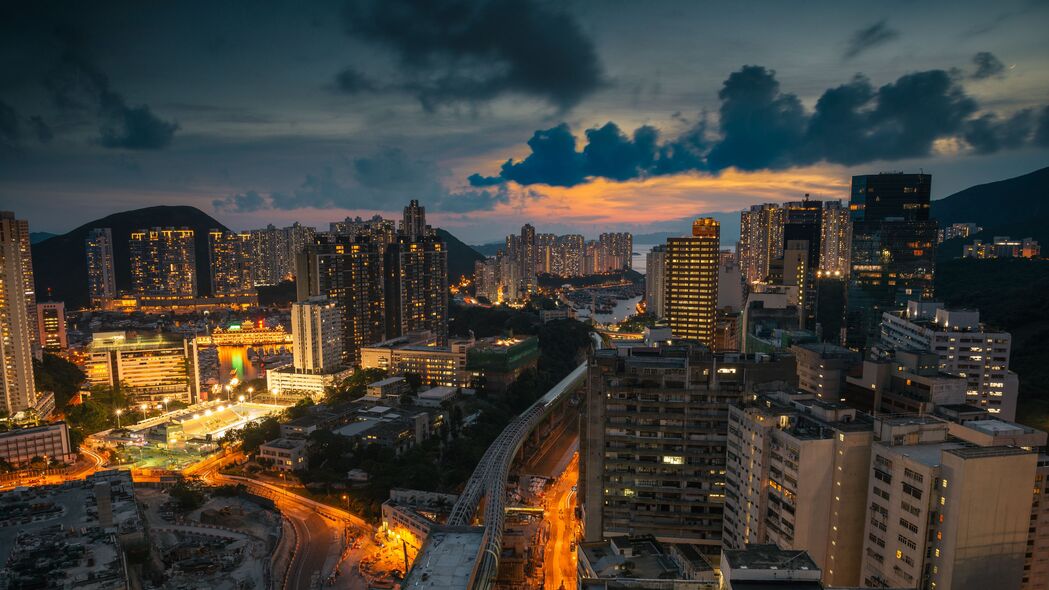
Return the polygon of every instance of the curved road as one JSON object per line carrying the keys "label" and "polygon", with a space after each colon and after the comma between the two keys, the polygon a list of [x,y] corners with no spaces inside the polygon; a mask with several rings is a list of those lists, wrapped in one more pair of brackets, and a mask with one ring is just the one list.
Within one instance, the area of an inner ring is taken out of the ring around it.
{"label": "curved road", "polygon": [[578,455],[575,455],[566,469],[548,490],[544,518],[550,524],[549,533],[544,552],[544,589],[576,588],[576,572],[575,553],[572,549],[572,544],[575,539],[576,521],[574,511],[575,505],[574,501],[575,493],[572,489],[578,478]]}

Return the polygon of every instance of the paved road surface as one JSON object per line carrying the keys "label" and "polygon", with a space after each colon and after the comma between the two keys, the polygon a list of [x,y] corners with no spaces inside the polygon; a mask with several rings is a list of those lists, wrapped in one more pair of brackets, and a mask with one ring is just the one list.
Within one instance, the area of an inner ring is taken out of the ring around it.
{"label": "paved road surface", "polygon": [[555,590],[562,588],[571,589],[576,587],[576,569],[575,552],[572,547],[576,532],[575,505],[575,493],[571,488],[576,485],[578,477],[578,455],[575,455],[562,475],[547,489],[544,518],[550,527],[544,554],[544,589]]}

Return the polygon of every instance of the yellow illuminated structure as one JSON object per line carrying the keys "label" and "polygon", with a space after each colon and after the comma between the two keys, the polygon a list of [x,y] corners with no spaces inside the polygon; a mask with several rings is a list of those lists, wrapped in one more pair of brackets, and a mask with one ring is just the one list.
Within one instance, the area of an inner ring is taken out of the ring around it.
{"label": "yellow illuminated structure", "polygon": [[691,236],[667,239],[665,259],[665,313],[674,337],[698,341],[713,348],[715,329],[715,314],[718,286],[720,235],[719,222],[712,218],[698,218],[693,224]]}
{"label": "yellow illuminated structure", "polygon": [[214,229],[209,232],[209,264],[211,271],[211,292],[214,297],[245,295],[254,295],[253,248],[252,235],[248,232],[234,233]]}
{"label": "yellow illuminated structure", "polygon": [[147,230],[138,230],[131,232],[129,243],[132,285],[135,295],[148,296],[193,298],[196,294],[196,255],[194,229],[154,228]]}

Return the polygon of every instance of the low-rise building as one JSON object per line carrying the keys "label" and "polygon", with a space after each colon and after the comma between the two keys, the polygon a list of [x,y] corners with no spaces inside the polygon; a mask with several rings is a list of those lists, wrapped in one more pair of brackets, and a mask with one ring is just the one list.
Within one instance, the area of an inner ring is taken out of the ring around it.
{"label": "low-rise building", "polygon": [[437,386],[421,392],[417,395],[416,404],[423,407],[440,407],[446,402],[453,400],[459,395],[460,389],[446,386]]}
{"label": "low-rise building", "polygon": [[133,403],[144,402],[153,404],[174,401],[190,404],[196,402],[199,390],[199,375],[195,349],[190,340],[182,336],[164,334],[146,335],[135,335],[123,332],[94,333],[92,341],[87,348],[85,371],[89,385],[119,388]]}
{"label": "low-rise building", "polygon": [[749,590],[759,588],[771,590],[821,590],[821,570],[809,555],[803,550],[794,550],[782,549],[773,544],[754,544],[738,550],[723,549],[721,556],[721,571],[722,579],[721,590]]}
{"label": "low-rise building", "polygon": [[68,346],[64,302],[47,301],[37,303],[36,308],[37,315],[38,341],[44,350],[53,351],[65,350]]}
{"label": "low-rise building", "polygon": [[461,387],[469,385],[469,375],[467,371],[467,351],[475,342],[471,339],[460,339],[450,340],[447,346],[436,346],[429,332],[417,332],[408,335],[361,347],[361,367],[382,369],[392,376],[417,375],[423,385]]}
{"label": "low-rise building", "polygon": [[718,585],[714,569],[698,550],[687,544],[661,543],[651,536],[626,537],[620,536],[597,542],[582,543],[577,546],[577,587],[581,590],[603,590],[617,588],[643,588],[649,590],[716,590]]}
{"label": "low-rise building", "polygon": [[833,344],[825,343],[807,343],[795,344],[791,348],[797,362],[798,385],[801,390],[813,394],[818,398],[830,401],[840,401],[849,370],[861,363],[861,353]]}
{"label": "low-rise building", "polygon": [[60,462],[70,463],[76,460],[76,449],[71,445],[68,427],[65,422],[58,422],[35,427],[11,430],[0,433],[0,458],[12,465],[18,466],[28,463],[35,458],[54,460]]}
{"label": "low-rise building", "polygon": [[477,341],[467,352],[467,362],[466,367],[471,376],[472,386],[490,393],[503,393],[524,371],[536,368],[539,355],[538,338],[530,337],[494,337]]}
{"label": "low-rise building", "polygon": [[307,443],[305,439],[279,438],[263,444],[259,448],[258,457],[272,461],[274,468],[283,471],[294,471],[308,469],[307,448]]}
{"label": "low-rise building", "polygon": [[1014,239],[1007,236],[995,236],[991,243],[986,243],[981,240],[975,240],[970,244],[963,246],[962,258],[988,259],[993,258],[1036,258],[1040,256],[1040,244],[1032,238]]}
{"label": "low-rise building", "polygon": [[329,388],[336,386],[353,374],[354,370],[350,368],[330,373],[320,373],[304,372],[297,370],[293,367],[286,367],[266,371],[267,389],[279,395],[302,395],[314,398],[323,398]]}
{"label": "low-rise building", "polygon": [[389,399],[394,400],[398,399],[409,390],[409,385],[406,379],[402,376],[396,376],[380,380],[367,385],[365,397],[376,399]]}
{"label": "low-rise building", "polygon": [[930,414],[936,406],[965,404],[966,399],[966,379],[939,370],[937,356],[931,353],[902,350],[896,350],[892,358],[883,358],[864,361],[859,376],[847,376],[843,397],[849,405],[870,413],[909,414]]}

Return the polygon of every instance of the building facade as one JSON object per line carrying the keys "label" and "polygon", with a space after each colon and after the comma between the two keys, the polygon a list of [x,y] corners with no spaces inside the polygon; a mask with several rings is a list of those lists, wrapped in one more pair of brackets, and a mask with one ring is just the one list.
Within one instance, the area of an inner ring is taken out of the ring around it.
{"label": "building facade", "polygon": [[105,386],[117,388],[133,403],[144,402],[152,404],[174,401],[190,404],[197,401],[199,390],[199,375],[195,349],[191,342],[184,337],[171,335],[130,336],[123,332],[95,333],[87,349],[86,364],[84,368],[89,386]]}
{"label": "building facade", "polygon": [[254,252],[251,233],[247,232],[235,233],[212,229],[209,233],[209,264],[211,272],[211,292],[214,297],[251,295],[256,294],[253,267]]}
{"label": "building facade", "polygon": [[645,290],[646,312],[660,318],[665,316],[665,296],[666,246],[655,246],[646,255]]}
{"label": "building facade", "polygon": [[194,230],[185,228],[153,228],[146,230],[137,230],[130,233],[129,245],[132,287],[134,294],[141,296],[164,298],[191,298],[197,295],[196,257]]}
{"label": "building facade", "polygon": [[16,219],[13,212],[0,212],[0,361],[0,392],[4,411],[10,416],[33,406],[37,398],[33,373],[33,344],[37,341],[35,302],[35,291],[30,287],[33,283],[28,221]]}
{"label": "building facade", "polygon": [[854,176],[849,208],[852,221],[852,240],[847,307],[847,345],[851,348],[864,348],[876,340],[882,313],[904,308],[907,300],[932,299],[937,225],[930,217],[931,175],[921,174],[887,173],[883,174]]}
{"label": "building facade", "polygon": [[946,309],[939,303],[926,303],[911,301],[904,311],[883,313],[880,338],[882,345],[890,348],[919,350],[934,353],[939,359],[939,369],[944,372],[964,377],[966,381],[966,402],[983,408],[1007,421],[1015,420],[1019,386],[1018,376],[1009,369],[1012,336],[1006,332],[991,330],[979,322],[979,311]]}
{"label": "building facade", "polygon": [[115,267],[113,251],[113,236],[110,228],[94,228],[89,230],[85,240],[85,250],[88,278],[88,290],[92,305],[97,307],[112,299],[116,296]]}
{"label": "building facade", "polygon": [[49,301],[36,304],[36,313],[38,340],[44,350],[53,351],[65,350],[68,346],[64,302]]}
{"label": "building facade", "polygon": [[712,348],[714,343],[718,286],[720,239],[719,223],[714,218],[700,218],[694,221],[691,236],[668,238],[666,246],[665,313],[674,337],[698,341]]}
{"label": "building facade", "polygon": [[76,460],[77,453],[70,441],[68,426],[65,422],[58,422],[41,426],[10,430],[0,434],[0,458],[14,466],[20,466],[28,463],[34,459],[48,459],[60,462],[71,463]]}
{"label": "building facade", "polygon": [[[446,344],[448,339],[448,254],[446,245],[425,222],[425,209],[414,200],[404,209],[404,219],[397,241],[386,249],[384,274],[386,327],[386,338],[392,338],[418,331],[429,331],[440,345]],[[534,276],[534,242],[532,271]]]}
{"label": "building facade", "polygon": [[291,309],[291,315],[293,366],[298,371],[309,373],[330,373],[342,369],[346,363],[342,323],[343,313],[336,304],[325,297],[314,297],[304,301],[293,303]]}

